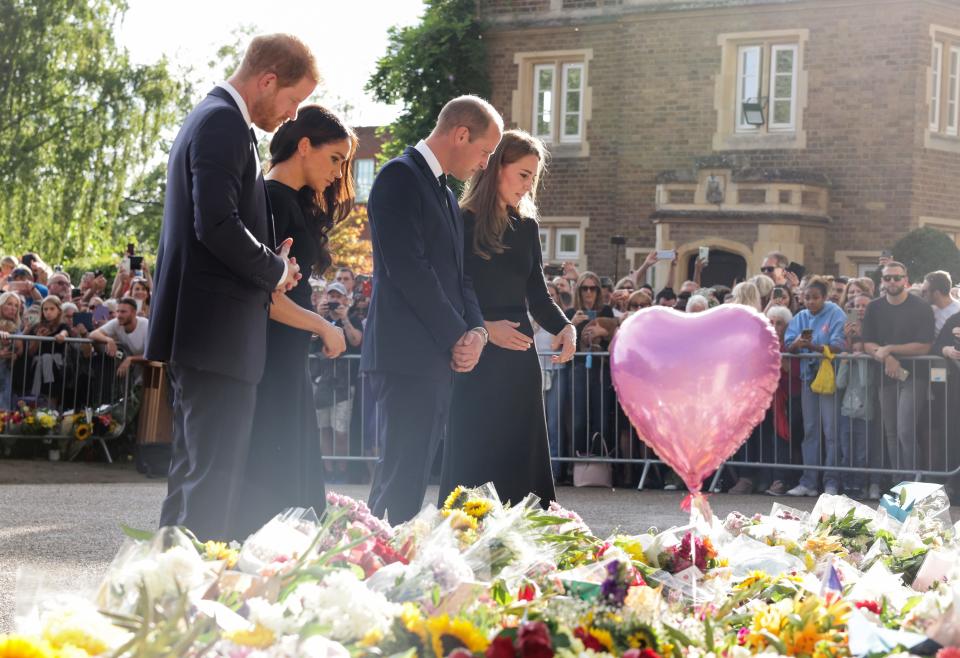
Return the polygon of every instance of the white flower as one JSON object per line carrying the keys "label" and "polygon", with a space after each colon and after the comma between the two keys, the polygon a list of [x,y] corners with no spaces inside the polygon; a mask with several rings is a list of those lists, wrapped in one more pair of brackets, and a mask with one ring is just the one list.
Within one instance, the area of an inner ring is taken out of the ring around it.
{"label": "white flower", "polygon": [[911,532],[903,532],[897,538],[892,549],[894,556],[899,557],[909,556],[918,550],[926,548],[919,534]]}
{"label": "white flower", "polygon": [[135,591],[142,581],[150,598],[161,598],[177,593],[178,584],[181,590],[189,591],[203,584],[208,568],[206,564],[196,551],[180,546],[175,546],[160,554],[142,558],[127,565],[122,572],[121,585],[125,591]]}
{"label": "white flower", "polygon": [[260,596],[247,600],[248,613],[247,617],[250,622],[257,624],[271,631],[278,637],[298,629],[292,628],[291,620],[286,617],[286,609],[284,604],[280,603],[273,604]]}

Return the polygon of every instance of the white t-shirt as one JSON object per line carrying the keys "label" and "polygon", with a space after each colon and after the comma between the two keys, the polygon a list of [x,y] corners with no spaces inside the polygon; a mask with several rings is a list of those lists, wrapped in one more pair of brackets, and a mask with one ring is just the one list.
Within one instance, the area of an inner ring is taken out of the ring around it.
{"label": "white t-shirt", "polygon": [[141,356],[144,354],[148,333],[148,319],[141,317],[137,317],[137,322],[135,330],[129,333],[119,324],[117,319],[113,319],[109,321],[100,328],[101,332],[114,339],[126,356]]}
{"label": "white t-shirt", "polygon": [[943,309],[933,305],[933,310],[935,321],[935,330],[936,334],[938,336],[945,323],[949,318],[960,311],[960,301],[954,300]]}

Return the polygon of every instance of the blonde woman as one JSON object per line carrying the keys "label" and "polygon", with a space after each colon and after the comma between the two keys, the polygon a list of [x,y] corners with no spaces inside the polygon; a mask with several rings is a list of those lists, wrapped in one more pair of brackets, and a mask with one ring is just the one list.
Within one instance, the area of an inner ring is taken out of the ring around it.
{"label": "blonde woman", "polygon": [[553,337],[554,365],[571,360],[575,350],[575,330],[548,292],[543,274],[535,198],[544,167],[545,149],[540,141],[521,130],[506,131],[485,169],[478,170],[471,178],[461,202],[465,231],[465,274],[471,278],[491,341],[474,370],[458,375],[454,391],[440,489],[440,502],[459,484],[473,487],[492,481],[503,501],[517,502],[533,491],[546,506],[555,496],[543,399],[540,362],[534,344],[530,316]]}
{"label": "blonde woman", "polygon": [[733,288],[732,295],[732,303],[739,304],[751,307],[759,312],[763,311],[760,292],[753,282],[747,281],[739,283]]}
{"label": "blonde woman", "polygon": [[17,293],[5,292],[0,295],[0,410],[7,410],[11,408],[12,402],[12,387],[14,362],[22,352],[22,345],[13,341],[11,336],[20,333],[22,326],[22,314],[23,306],[21,298]]}

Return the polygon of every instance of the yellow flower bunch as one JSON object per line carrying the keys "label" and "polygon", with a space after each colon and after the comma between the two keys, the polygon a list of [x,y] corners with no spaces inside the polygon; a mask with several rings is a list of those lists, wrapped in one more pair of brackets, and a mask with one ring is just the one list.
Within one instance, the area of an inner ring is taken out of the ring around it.
{"label": "yellow flower bunch", "polygon": [[478,527],[478,520],[459,509],[448,510],[444,509],[441,514],[445,518],[449,518],[451,523],[451,527],[456,530],[476,530]]}
{"label": "yellow flower bunch", "polygon": [[759,651],[769,646],[775,640],[783,645],[777,649],[791,656],[805,658],[829,658],[833,656],[845,655],[847,639],[844,631],[850,611],[850,604],[839,597],[829,596],[825,599],[812,595],[803,598],[785,599],[776,603],[761,606],[754,614],[746,640],[747,647]]}
{"label": "yellow flower bunch", "polygon": [[37,418],[39,423],[42,428],[47,429],[53,429],[57,423],[57,419],[54,415],[44,412],[37,412]]}
{"label": "yellow flower bunch", "polygon": [[462,485],[458,485],[448,496],[445,500],[443,508],[445,510],[451,510],[461,506],[467,494],[466,490]]}
{"label": "yellow flower bunch", "polygon": [[204,543],[204,558],[208,560],[222,560],[226,562],[228,568],[233,568],[237,563],[239,556],[239,551],[230,547],[224,542],[211,540]]}
{"label": "yellow flower bunch", "polygon": [[129,636],[127,632],[115,626],[106,618],[95,611],[81,610],[64,608],[45,617],[42,631],[43,639],[55,650],[59,651],[61,655],[77,655],[76,651],[82,651],[84,655],[94,656],[104,654],[127,641]]}
{"label": "yellow flower bunch", "polygon": [[803,545],[804,550],[814,554],[818,558],[831,553],[840,556],[846,555],[847,551],[842,544],[839,537],[825,534],[814,534],[807,538]]}
{"label": "yellow flower bunch", "polygon": [[0,635],[0,658],[55,658],[56,655],[52,649],[46,641],[19,635]]}
{"label": "yellow flower bunch", "polygon": [[425,624],[425,630],[436,658],[443,658],[457,648],[465,648],[473,654],[484,652],[489,644],[486,636],[469,621],[461,618],[451,618],[446,614],[428,619]]}
{"label": "yellow flower bunch", "polygon": [[483,520],[493,508],[492,502],[486,499],[475,499],[464,502],[463,510],[466,514],[478,520]]}
{"label": "yellow flower bunch", "polygon": [[419,609],[414,603],[408,602],[402,604],[400,619],[405,629],[409,632],[418,635],[421,639],[425,639],[425,621]]}
{"label": "yellow flower bunch", "polygon": [[769,575],[764,571],[760,570],[753,570],[746,577],[734,586],[734,590],[744,590],[749,588],[759,582],[768,583],[771,579]]}
{"label": "yellow flower bunch", "polygon": [[613,638],[610,632],[604,629],[594,627],[590,627],[587,632],[600,643],[604,647],[606,651],[612,653],[613,651]]}
{"label": "yellow flower bunch", "polygon": [[272,646],[276,639],[274,633],[270,630],[258,624],[252,629],[246,629],[228,632],[224,633],[224,638],[238,645],[252,648],[263,649]]}

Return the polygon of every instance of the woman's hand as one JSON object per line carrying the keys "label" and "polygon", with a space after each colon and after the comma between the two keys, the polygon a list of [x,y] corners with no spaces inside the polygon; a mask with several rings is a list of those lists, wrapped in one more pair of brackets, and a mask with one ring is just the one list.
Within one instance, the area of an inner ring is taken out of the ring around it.
{"label": "woman's hand", "polygon": [[582,310],[577,310],[573,316],[571,320],[574,325],[578,326],[588,321],[590,317]]}
{"label": "woman's hand", "polygon": [[789,350],[791,353],[795,353],[802,349],[811,349],[811,341],[798,336],[790,345]]}
{"label": "woman's hand", "polygon": [[609,337],[609,332],[602,325],[598,324],[591,324],[583,330],[583,340],[588,343],[594,343],[604,338]]}
{"label": "woman's hand", "polygon": [[336,358],[342,354],[346,349],[346,340],[342,329],[320,318],[323,323],[317,332],[323,342],[323,353],[328,358]]}
{"label": "woman's hand", "polygon": [[572,359],[576,351],[576,328],[572,325],[567,325],[562,331],[554,337],[552,344],[552,351],[560,351],[560,354],[551,356],[552,363],[566,363]]}
{"label": "woman's hand", "polygon": [[58,343],[64,343],[68,335],[68,331],[64,330],[55,335],[54,340]]}
{"label": "woman's hand", "polygon": [[847,338],[849,338],[852,336],[859,336],[860,332],[859,322],[847,322],[844,326],[844,333]]}
{"label": "woman's hand", "polygon": [[954,347],[950,346],[945,346],[942,351],[942,355],[946,358],[956,360],[960,360],[960,350],[958,350]]}
{"label": "woman's hand", "polygon": [[490,342],[499,347],[510,350],[520,351],[524,351],[530,348],[533,343],[533,339],[516,330],[521,324],[505,320],[497,321],[485,321],[484,325],[489,335]]}

